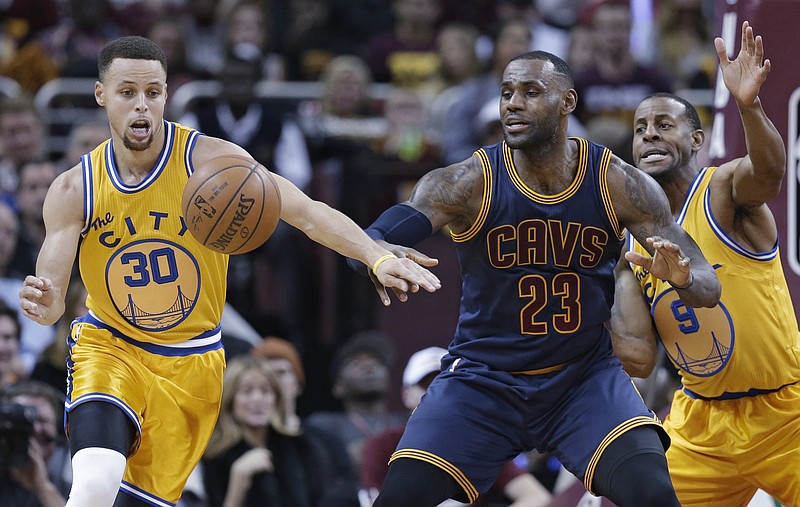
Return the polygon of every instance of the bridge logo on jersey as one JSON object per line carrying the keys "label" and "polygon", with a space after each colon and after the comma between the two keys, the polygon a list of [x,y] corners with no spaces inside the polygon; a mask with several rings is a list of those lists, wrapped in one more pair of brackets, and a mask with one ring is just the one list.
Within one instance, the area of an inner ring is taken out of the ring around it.
{"label": "bridge logo on jersey", "polygon": [[110,298],[120,315],[137,328],[148,331],[161,331],[169,329],[184,321],[193,309],[197,301],[200,288],[200,272],[198,264],[190,252],[181,246],[171,242],[155,239],[147,239],[131,243],[120,249],[110,258],[106,267],[106,284]]}
{"label": "bridge logo on jersey", "polygon": [[728,311],[721,301],[714,308],[693,308],[685,305],[674,290],[668,290],[661,294],[653,303],[653,315],[659,335],[667,353],[674,364],[687,373],[700,377],[707,377],[719,373],[727,364],[732,354],[734,346],[734,327]]}

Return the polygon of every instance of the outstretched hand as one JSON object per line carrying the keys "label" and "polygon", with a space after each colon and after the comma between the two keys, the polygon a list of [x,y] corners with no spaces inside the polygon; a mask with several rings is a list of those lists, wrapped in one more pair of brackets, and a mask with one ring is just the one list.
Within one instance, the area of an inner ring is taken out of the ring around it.
{"label": "outstretched hand", "polygon": [[644,256],[638,253],[630,251],[625,253],[625,260],[642,267],[655,277],[666,281],[677,287],[686,287],[691,284],[691,262],[689,257],[685,256],[678,245],[670,241],[657,236],[646,238],[646,242],[655,250],[653,257]]}
{"label": "outstretched hand", "polygon": [[733,60],[728,59],[725,42],[721,38],[717,37],[714,42],[720,63],[720,67],[725,85],[738,103],[743,106],[750,106],[755,102],[761,87],[772,67],[769,59],[764,60],[764,52],[762,36],[754,36],[753,30],[748,21],[744,21],[742,27],[741,47],[737,57]]}
{"label": "outstretched hand", "polygon": [[393,244],[378,240],[379,244],[395,255],[398,259],[390,259],[384,262],[379,266],[377,275],[370,270],[369,274],[377,293],[385,306],[389,306],[391,301],[387,292],[387,287],[391,289],[400,302],[405,302],[408,298],[408,292],[417,293],[420,287],[431,293],[441,288],[441,281],[426,268],[438,265],[438,260],[430,257],[412,248]]}

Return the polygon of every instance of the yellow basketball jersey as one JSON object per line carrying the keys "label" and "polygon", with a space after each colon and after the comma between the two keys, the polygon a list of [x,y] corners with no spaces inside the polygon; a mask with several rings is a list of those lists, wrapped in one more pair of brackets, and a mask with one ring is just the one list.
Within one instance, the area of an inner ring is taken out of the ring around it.
{"label": "yellow basketball jersey", "polygon": [[[654,277],[641,267],[631,265],[651,306],[651,311],[662,342],[671,360],[680,370],[683,385],[688,394],[708,398],[727,398],[773,390],[800,380],[800,333],[780,260],[778,246],[767,252],[753,252],[744,248],[727,235],[717,223],[710,209],[708,186],[716,167],[703,169],[694,180],[677,221],[696,241],[704,255],[714,267],[722,285],[722,298],[714,308],[691,308],[681,303],[676,292],[669,284]],[[645,249],[630,236],[629,248],[646,255]]]}
{"label": "yellow basketball jersey", "polygon": [[165,145],[155,166],[142,181],[133,186],[123,183],[116,168],[111,140],[107,141],[82,158],[85,197],[84,208],[85,221],[79,256],[80,273],[88,292],[87,307],[97,318],[126,336],[145,343],[172,344],[196,338],[219,327],[225,299],[228,256],[203,247],[188,231],[181,210],[182,191],[192,171],[191,153],[199,132],[171,122],[164,122]]}

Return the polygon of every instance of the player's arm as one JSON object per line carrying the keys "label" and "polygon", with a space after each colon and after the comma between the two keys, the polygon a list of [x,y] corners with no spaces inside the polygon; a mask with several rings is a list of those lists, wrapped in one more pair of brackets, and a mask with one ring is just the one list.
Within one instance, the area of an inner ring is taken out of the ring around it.
{"label": "player's arm", "polygon": [[728,195],[720,195],[719,199],[732,199],[736,207],[756,208],[774,199],[779,194],[786,167],[786,156],[784,143],[777,129],[764,112],[758,94],[771,68],[770,60],[764,58],[764,48],[761,36],[754,37],[753,30],[745,20],[742,27],[740,52],[734,60],[729,60],[725,43],[721,38],[715,38],[715,47],[719,58],[721,71],[724,82],[736,102],[742,122],[748,155],[720,166],[720,173],[732,172]]}
{"label": "player's arm", "polygon": [[[271,173],[277,184],[281,198],[281,207],[280,218],[305,233],[312,240],[335,251],[344,256],[357,259],[371,267],[374,274],[383,286],[393,288],[402,302],[407,298],[407,292],[417,292],[420,287],[431,293],[441,287],[439,279],[423,267],[409,259],[398,258],[367,236],[365,232],[347,216],[322,202],[314,200],[309,197],[288,180],[275,173]],[[193,164],[199,164],[211,157],[223,154],[235,155],[252,158],[244,149],[232,143],[219,139],[202,136],[198,140],[193,157]],[[390,300],[385,292],[381,295],[384,305],[390,304]]]}
{"label": "player's arm", "polygon": [[43,213],[46,235],[37,260],[36,275],[27,275],[19,292],[20,304],[25,316],[43,325],[52,325],[60,318],[65,309],[65,298],[81,232],[84,224],[83,208],[84,198],[81,166],[77,165],[57,177],[51,185],[44,202]]}
{"label": "player's arm", "polygon": [[611,333],[614,352],[621,360],[625,370],[630,376],[645,378],[651,374],[656,364],[658,350],[657,341],[658,335],[650,311],[650,307],[643,295],[641,287],[627,261],[623,257],[618,261],[615,271],[615,295],[614,304],[611,311]]}
{"label": "player's arm", "polygon": [[608,170],[608,185],[614,210],[622,227],[627,228],[636,239],[649,252],[650,258],[630,251],[624,255],[627,260],[643,267],[655,276],[670,283],[684,303],[693,307],[713,307],[718,301],[721,294],[721,286],[712,266],[708,262],[693,239],[674,221],[666,195],[654,179],[613,155]]}

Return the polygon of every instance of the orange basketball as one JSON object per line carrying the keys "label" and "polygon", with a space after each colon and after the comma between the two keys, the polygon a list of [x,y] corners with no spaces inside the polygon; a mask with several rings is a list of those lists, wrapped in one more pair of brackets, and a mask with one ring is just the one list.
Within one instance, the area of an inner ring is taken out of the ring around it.
{"label": "orange basketball", "polygon": [[280,217],[281,201],[277,184],[267,169],[253,159],[232,155],[223,155],[212,159],[197,168],[188,180],[182,195],[182,209],[188,229],[195,238],[206,247],[221,253],[240,254],[253,250],[263,244],[274,231]]}

